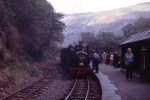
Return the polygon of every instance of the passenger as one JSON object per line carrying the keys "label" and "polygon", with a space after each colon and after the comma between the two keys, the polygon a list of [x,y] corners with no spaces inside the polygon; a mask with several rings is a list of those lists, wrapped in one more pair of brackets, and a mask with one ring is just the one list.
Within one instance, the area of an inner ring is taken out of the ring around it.
{"label": "passenger", "polygon": [[114,57],[113,66],[115,67],[119,67],[119,56],[117,52],[114,52]]}
{"label": "passenger", "polygon": [[106,56],[107,56],[106,52],[103,52],[101,56],[102,56],[102,63],[105,63],[106,61]]}
{"label": "passenger", "polygon": [[112,52],[110,55],[110,59],[109,64],[112,65],[113,65],[114,58],[114,54]]}
{"label": "passenger", "polygon": [[128,79],[132,79],[133,77],[133,67],[134,59],[134,55],[131,48],[128,48],[127,51],[124,56],[124,62],[126,70],[126,78]]}
{"label": "passenger", "polygon": [[105,64],[109,65],[110,59],[110,54],[108,52],[106,56],[106,60]]}
{"label": "passenger", "polygon": [[94,50],[93,51],[92,62],[93,70],[96,74],[97,73],[99,72],[99,68],[100,58],[99,54]]}

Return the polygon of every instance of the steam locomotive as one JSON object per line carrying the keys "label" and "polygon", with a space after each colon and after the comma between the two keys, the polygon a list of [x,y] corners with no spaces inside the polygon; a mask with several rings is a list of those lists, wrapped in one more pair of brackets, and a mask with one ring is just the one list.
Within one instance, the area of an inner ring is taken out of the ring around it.
{"label": "steam locomotive", "polygon": [[70,46],[69,48],[64,48],[61,53],[61,61],[62,65],[72,77],[79,78],[84,78],[92,74],[92,71],[89,65],[90,61],[89,53],[88,53],[86,48],[84,47],[79,48],[81,49],[76,49],[77,47],[75,48]]}

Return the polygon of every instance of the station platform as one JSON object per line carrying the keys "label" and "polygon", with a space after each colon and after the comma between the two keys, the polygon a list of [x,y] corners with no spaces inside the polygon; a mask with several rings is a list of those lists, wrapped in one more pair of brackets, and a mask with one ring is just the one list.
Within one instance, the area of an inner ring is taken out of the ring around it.
{"label": "station platform", "polygon": [[133,77],[133,80],[127,80],[125,77],[125,73],[120,70],[122,69],[118,68],[114,68],[113,66],[106,65],[104,64],[100,64],[99,69],[99,73],[98,73],[95,75],[99,78],[102,88],[102,100],[150,100],[150,83],[146,83],[141,81],[137,77]]}

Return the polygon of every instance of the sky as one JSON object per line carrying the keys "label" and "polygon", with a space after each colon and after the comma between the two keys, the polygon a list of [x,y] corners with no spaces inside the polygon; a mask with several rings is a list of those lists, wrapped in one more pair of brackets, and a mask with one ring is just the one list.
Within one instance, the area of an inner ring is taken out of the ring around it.
{"label": "sky", "polygon": [[78,13],[89,12],[94,12],[103,11],[115,9],[129,6],[139,4],[139,3],[150,2],[150,0],[46,0],[48,1],[52,4],[56,11],[56,12],[60,12],[66,14]]}

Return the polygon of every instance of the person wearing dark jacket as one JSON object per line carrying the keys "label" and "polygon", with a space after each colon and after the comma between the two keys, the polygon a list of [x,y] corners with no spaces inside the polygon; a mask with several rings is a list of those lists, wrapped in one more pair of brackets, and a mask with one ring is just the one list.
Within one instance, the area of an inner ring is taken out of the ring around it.
{"label": "person wearing dark jacket", "polygon": [[113,66],[115,67],[119,67],[119,56],[117,52],[114,53],[114,57]]}
{"label": "person wearing dark jacket", "polygon": [[98,73],[99,69],[100,57],[98,53],[94,50],[93,52],[92,59],[92,65],[95,72],[96,73]]}

